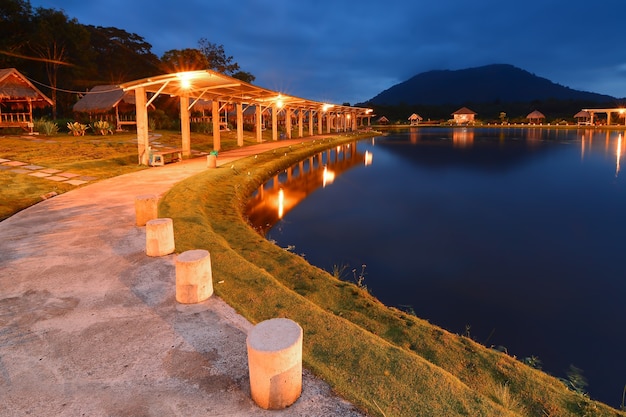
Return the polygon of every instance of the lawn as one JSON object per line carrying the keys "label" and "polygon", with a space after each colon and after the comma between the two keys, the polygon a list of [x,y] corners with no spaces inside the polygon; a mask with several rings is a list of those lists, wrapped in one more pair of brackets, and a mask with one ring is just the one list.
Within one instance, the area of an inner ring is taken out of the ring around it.
{"label": "lawn", "polygon": [[[512,356],[484,347],[470,338],[450,333],[408,313],[384,306],[363,288],[310,265],[302,258],[265,240],[248,225],[242,212],[247,197],[267,179],[300,159],[347,141],[354,141],[355,137],[338,136],[290,147],[279,159],[273,151],[236,161],[232,167],[207,170],[176,185],[160,200],[159,215],[174,219],[177,252],[193,249],[208,249],[211,254],[213,274],[223,282],[215,288],[216,293],[250,321],[256,322],[275,317],[288,317],[298,322],[304,329],[304,361],[306,366],[329,383],[337,392],[372,415],[397,416],[626,416],[621,412],[591,400],[584,394],[568,388],[562,381],[524,364]],[[0,157],[95,177],[99,180],[146,168],[137,164],[137,150],[134,134],[115,134],[107,136],[0,137]],[[48,192],[66,192],[75,187],[0,170],[0,184],[3,190],[1,219],[37,202]],[[212,150],[212,136],[193,133],[192,149],[205,152]],[[180,134],[157,131],[159,143],[180,147]],[[222,150],[237,147],[234,131],[222,134]],[[252,133],[246,131],[245,144],[256,143]]]}

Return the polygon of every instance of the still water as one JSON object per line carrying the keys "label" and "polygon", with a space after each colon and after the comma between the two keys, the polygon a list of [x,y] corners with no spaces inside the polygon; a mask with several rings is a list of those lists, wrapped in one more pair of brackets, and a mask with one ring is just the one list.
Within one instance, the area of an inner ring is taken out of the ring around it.
{"label": "still water", "polygon": [[250,203],[250,218],[269,239],[305,257],[311,263],[331,272],[334,265],[346,267],[346,279],[354,280],[365,264],[364,285],[383,303],[407,310],[455,333],[465,334],[488,346],[502,347],[519,358],[534,356],[540,360],[545,371],[564,378],[571,364],[583,370],[591,397],[619,407],[626,379],[626,165],[621,173],[622,150],[626,150],[625,132],[592,130],[422,128],[380,137],[323,152],[283,172],[255,193]]}

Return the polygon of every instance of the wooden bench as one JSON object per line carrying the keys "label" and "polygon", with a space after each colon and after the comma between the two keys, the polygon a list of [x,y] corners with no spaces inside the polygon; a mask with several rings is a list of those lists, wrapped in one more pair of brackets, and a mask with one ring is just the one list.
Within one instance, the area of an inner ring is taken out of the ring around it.
{"label": "wooden bench", "polygon": [[158,151],[151,151],[150,156],[150,160],[149,162],[151,166],[162,166],[169,162],[182,161],[182,149],[165,149]]}

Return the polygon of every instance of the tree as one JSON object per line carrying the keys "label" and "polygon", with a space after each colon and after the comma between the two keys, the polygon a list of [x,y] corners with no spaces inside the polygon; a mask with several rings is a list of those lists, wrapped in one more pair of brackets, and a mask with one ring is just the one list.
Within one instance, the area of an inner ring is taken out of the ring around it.
{"label": "tree", "polygon": [[188,49],[176,50],[169,50],[165,52],[161,58],[162,67],[167,72],[177,72],[186,71],[201,70],[209,68],[210,66],[204,54],[199,49],[187,48]]}
{"label": "tree", "polygon": [[233,74],[232,73],[232,77],[238,79],[247,83],[253,83],[256,78],[255,76],[248,72],[243,71],[239,71]]}
{"label": "tree", "polygon": [[[53,102],[53,118],[57,117],[57,95],[59,80],[59,69],[64,68],[70,68],[82,63],[79,59],[87,52],[89,43],[89,33],[75,19],[69,20],[65,13],[53,9],[37,8],[33,18],[34,28],[29,45],[30,49],[44,64],[45,71],[51,91],[50,95]],[[76,78],[76,73],[72,72],[72,79]]]}
{"label": "tree", "polygon": [[94,53],[93,61],[97,69],[94,80],[99,84],[107,83],[116,84],[123,82],[147,77],[159,73],[160,62],[158,57],[151,52],[152,46],[144,38],[134,33],[130,33],[114,27],[89,26],[85,26],[91,35],[91,48]]}
{"label": "tree", "polygon": [[32,26],[31,18],[32,14],[32,9],[29,1],[17,0],[4,0],[0,4],[0,68],[17,67],[24,62],[23,60],[24,48],[28,40],[28,35]]}
{"label": "tree", "polygon": [[241,69],[238,64],[233,62],[233,56],[226,56],[223,45],[218,45],[210,42],[205,38],[201,38],[198,43],[199,45],[199,49],[206,58],[208,63],[208,68],[227,75],[232,75]]}

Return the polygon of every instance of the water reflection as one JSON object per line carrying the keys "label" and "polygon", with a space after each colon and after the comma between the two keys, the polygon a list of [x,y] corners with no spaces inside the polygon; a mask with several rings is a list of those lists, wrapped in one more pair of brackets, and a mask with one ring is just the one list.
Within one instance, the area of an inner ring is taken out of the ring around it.
{"label": "water reflection", "polygon": [[475,134],[474,129],[468,129],[465,128],[461,129],[454,129],[452,138],[454,146],[460,148],[465,148],[470,147],[474,144],[474,140]]}
{"label": "water reflection", "polygon": [[284,171],[276,175],[257,190],[248,201],[246,211],[249,220],[255,229],[264,235],[279,220],[315,190],[331,185],[337,177],[353,167],[363,165],[368,166],[372,164],[374,154],[370,151],[358,152],[356,143],[351,143],[318,153],[290,167]]}
{"label": "water reflection", "polygon": [[616,161],[616,168],[615,177],[619,177],[618,176],[620,169],[621,150],[622,146],[622,134],[619,134],[618,140],[617,142]]}

